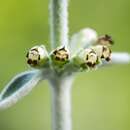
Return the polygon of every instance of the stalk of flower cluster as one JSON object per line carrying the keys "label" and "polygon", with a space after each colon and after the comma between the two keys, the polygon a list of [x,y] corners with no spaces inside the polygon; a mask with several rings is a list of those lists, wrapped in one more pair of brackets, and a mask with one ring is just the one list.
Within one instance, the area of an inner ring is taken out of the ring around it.
{"label": "stalk of flower cluster", "polygon": [[[52,129],[55,130],[71,130],[71,98],[70,100],[71,94],[70,94],[72,83],[72,78],[69,77],[71,76],[65,77],[58,76],[55,72],[55,74],[52,79],[50,79],[51,88],[52,92]],[[50,3],[49,9],[50,13],[50,25],[51,41],[51,45],[52,49],[54,49],[59,46],[67,46],[68,44],[68,5],[68,0],[51,0]]]}
{"label": "stalk of flower cluster", "polygon": [[62,45],[67,45],[68,43],[68,0],[50,0],[49,13],[50,11],[50,25],[51,41],[51,47],[54,49],[59,46]]}

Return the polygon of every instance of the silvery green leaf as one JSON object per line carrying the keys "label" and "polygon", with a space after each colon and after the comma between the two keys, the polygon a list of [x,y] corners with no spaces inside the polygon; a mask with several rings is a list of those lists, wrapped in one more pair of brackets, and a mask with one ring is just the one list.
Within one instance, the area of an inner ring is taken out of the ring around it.
{"label": "silvery green leaf", "polygon": [[94,29],[88,28],[86,28],[81,30],[77,33],[76,33],[71,37],[70,42],[70,50],[72,54],[74,54],[80,51],[80,49],[84,49],[87,48],[92,45],[96,43],[94,42],[96,42],[98,38],[97,33]]}
{"label": "silvery green leaf", "polygon": [[30,71],[24,72],[18,75],[11,80],[4,89],[1,93],[0,96],[0,109],[8,108],[9,107],[16,103],[17,101],[26,95],[31,91],[33,87],[37,85],[38,82],[42,79],[42,75],[41,71],[37,70],[33,71]]}
{"label": "silvery green leaf", "polygon": [[124,53],[126,52],[122,53],[112,53],[111,58],[111,62],[114,64],[125,64],[130,63],[130,54],[128,53]]}
{"label": "silvery green leaf", "polygon": [[111,64],[109,65],[116,64],[126,64],[130,63],[130,54],[129,53],[121,52],[123,53],[114,52],[113,54],[112,52],[110,59],[112,60],[109,62],[103,61],[103,64],[99,66],[103,66],[107,65]]}

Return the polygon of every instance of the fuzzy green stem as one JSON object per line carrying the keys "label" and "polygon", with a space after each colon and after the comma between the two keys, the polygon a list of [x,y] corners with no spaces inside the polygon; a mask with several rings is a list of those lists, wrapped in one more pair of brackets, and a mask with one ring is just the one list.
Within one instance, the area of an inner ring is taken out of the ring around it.
{"label": "fuzzy green stem", "polygon": [[50,84],[51,82],[52,98],[52,130],[70,130],[72,129],[71,122],[71,92],[72,80],[69,76],[68,78],[60,79],[60,78],[56,80],[57,79],[51,80]]}
{"label": "fuzzy green stem", "polygon": [[50,27],[51,41],[51,45],[52,49],[56,49],[55,48],[61,45],[68,45],[68,0],[50,0],[49,13],[50,11]]}

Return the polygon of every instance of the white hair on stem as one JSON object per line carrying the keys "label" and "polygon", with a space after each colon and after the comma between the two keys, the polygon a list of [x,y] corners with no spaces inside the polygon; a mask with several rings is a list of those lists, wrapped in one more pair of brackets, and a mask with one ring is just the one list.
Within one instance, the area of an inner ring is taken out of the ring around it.
{"label": "white hair on stem", "polygon": [[68,34],[69,30],[68,25],[68,0],[50,0],[50,4],[49,8],[50,12],[50,31],[51,43],[51,47],[54,49],[59,46],[62,45],[63,45],[67,46],[68,44]]}

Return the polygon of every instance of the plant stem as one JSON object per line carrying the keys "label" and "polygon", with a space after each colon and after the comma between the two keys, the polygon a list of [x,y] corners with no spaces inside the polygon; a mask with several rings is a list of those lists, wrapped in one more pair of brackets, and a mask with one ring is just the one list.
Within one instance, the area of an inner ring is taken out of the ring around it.
{"label": "plant stem", "polygon": [[59,46],[62,45],[68,45],[68,0],[51,0],[50,3],[49,12],[50,10],[50,25],[51,41],[51,45],[52,49],[54,49]]}
{"label": "plant stem", "polygon": [[52,96],[52,129],[55,130],[71,130],[71,101],[71,92],[72,80],[73,82],[72,78],[68,77],[67,78],[61,79],[60,78],[56,80],[51,80],[51,84]]}
{"label": "plant stem", "polygon": [[[71,79],[69,75],[67,78],[58,76],[59,75],[52,75],[54,76],[50,79],[52,94],[52,126],[53,130],[71,130],[71,103],[70,94],[72,82],[72,77]],[[66,46],[68,45],[68,29],[68,0],[50,0],[50,8],[49,6],[50,14],[50,25],[51,41],[51,45],[52,49],[54,49],[61,45]]]}

